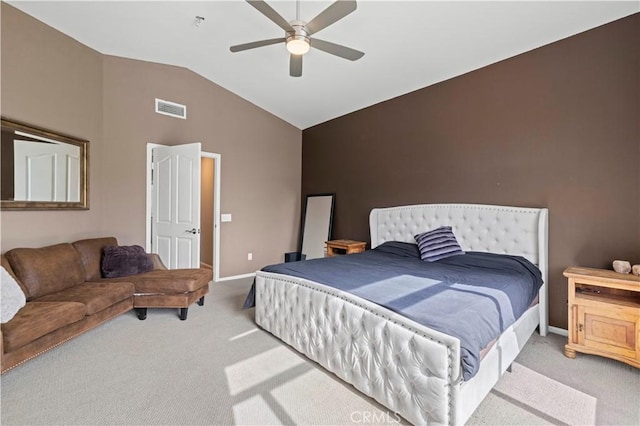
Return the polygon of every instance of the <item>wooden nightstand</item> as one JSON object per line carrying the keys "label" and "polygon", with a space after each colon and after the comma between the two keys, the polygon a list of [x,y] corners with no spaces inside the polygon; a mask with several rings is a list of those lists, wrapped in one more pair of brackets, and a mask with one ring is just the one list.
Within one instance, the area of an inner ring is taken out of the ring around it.
{"label": "wooden nightstand", "polygon": [[629,274],[622,274],[609,270],[575,267],[569,267],[563,273],[568,279],[568,305],[569,309],[568,342],[563,350],[566,357],[575,358],[577,352],[587,353],[612,358],[640,368],[640,277]]}
{"label": "wooden nightstand", "polygon": [[326,241],[327,252],[327,256],[333,256],[343,254],[349,254],[360,253],[365,251],[366,242],[350,240],[342,239],[334,240]]}

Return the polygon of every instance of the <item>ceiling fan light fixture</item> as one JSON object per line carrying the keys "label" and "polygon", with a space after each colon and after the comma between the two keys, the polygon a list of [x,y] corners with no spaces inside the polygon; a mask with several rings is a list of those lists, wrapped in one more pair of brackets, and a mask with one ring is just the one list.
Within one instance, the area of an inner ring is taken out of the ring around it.
{"label": "ceiling fan light fixture", "polygon": [[[336,0],[308,22],[300,20],[300,6],[301,0],[296,0],[296,20],[287,21],[264,0],[245,0],[268,19],[285,31],[284,37],[261,40],[232,46],[228,49],[233,53],[277,44],[284,42],[289,54],[289,76],[294,77],[301,77],[303,56],[310,51],[312,40],[312,35],[334,24],[357,9],[356,0]],[[365,53],[354,49],[324,40],[313,38],[313,44],[314,50],[319,50],[338,57],[352,61],[360,59]]]}
{"label": "ceiling fan light fixture", "polygon": [[308,38],[304,36],[299,35],[295,35],[288,38],[286,42],[286,47],[289,52],[294,55],[303,55],[307,53],[310,49],[310,44]]}

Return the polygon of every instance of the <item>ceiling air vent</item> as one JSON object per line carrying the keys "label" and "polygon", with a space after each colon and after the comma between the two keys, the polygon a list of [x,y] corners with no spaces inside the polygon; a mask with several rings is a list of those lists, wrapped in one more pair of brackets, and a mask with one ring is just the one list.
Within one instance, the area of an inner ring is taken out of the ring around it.
{"label": "ceiling air vent", "polygon": [[186,119],[186,106],[172,102],[167,101],[155,98],[155,111],[160,114],[168,115],[177,118]]}

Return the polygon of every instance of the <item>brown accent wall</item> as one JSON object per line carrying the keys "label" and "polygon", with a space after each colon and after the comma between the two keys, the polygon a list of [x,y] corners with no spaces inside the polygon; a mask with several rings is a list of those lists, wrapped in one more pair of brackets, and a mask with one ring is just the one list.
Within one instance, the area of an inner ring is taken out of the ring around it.
{"label": "brown accent wall", "polygon": [[341,117],[303,131],[303,195],[320,192],[336,192],[336,199],[333,237],[369,240],[368,217],[370,208],[417,203],[459,202],[539,207],[548,207],[550,214],[550,274],[549,279],[550,325],[567,328],[567,292],[562,270],[570,265],[610,268],[612,259],[626,259],[640,264],[640,13],[455,78]]}
{"label": "brown accent wall", "polygon": [[[203,151],[221,154],[221,212],[233,214],[233,221],[221,224],[220,277],[253,272],[266,264],[282,261],[283,253],[296,248],[300,213],[301,151],[301,131],[219,86],[184,68],[102,55],[2,2],[2,115],[90,140],[91,210],[75,212],[2,212],[2,251],[18,246],[35,246],[105,234],[115,235],[121,244],[145,244],[146,192],[146,144],[150,142],[171,145],[201,141]],[[154,113],[155,97],[187,105],[188,119],[184,120]],[[253,261],[247,261],[247,252],[253,252]]]}

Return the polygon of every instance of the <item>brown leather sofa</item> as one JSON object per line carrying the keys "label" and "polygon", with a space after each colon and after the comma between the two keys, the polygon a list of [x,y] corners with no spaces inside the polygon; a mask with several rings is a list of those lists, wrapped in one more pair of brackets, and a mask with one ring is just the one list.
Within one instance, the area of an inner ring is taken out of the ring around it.
{"label": "brown leather sofa", "polygon": [[16,280],[25,294],[28,303],[8,322],[1,325],[0,341],[1,371],[4,372],[118,315],[135,308],[140,319],[145,319],[147,307],[180,308],[179,319],[186,319],[189,306],[195,301],[202,305],[212,277],[212,271],[207,269],[189,269],[167,270],[157,255],[149,254],[154,264],[153,271],[119,278],[104,279],[101,275],[101,256],[104,247],[117,245],[117,240],[111,236],[77,241],[39,248],[18,248],[10,250],[2,256],[2,265]]}

